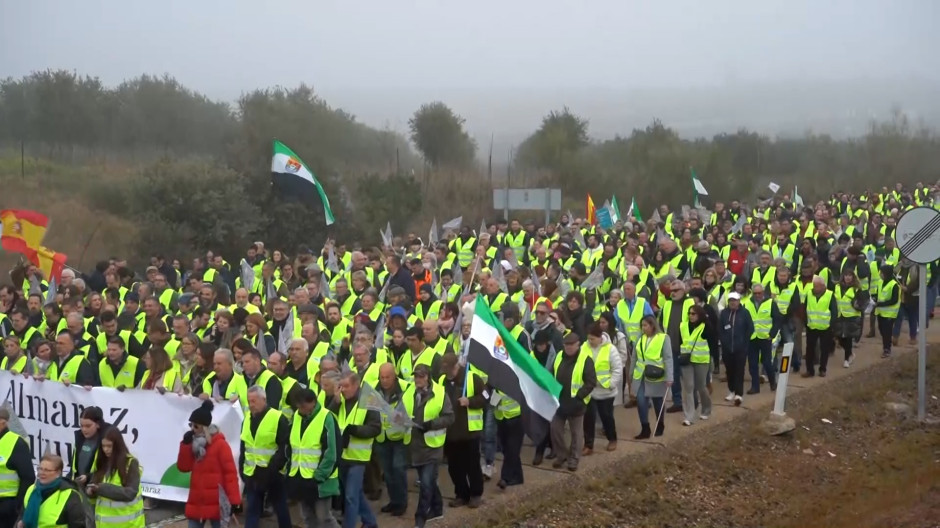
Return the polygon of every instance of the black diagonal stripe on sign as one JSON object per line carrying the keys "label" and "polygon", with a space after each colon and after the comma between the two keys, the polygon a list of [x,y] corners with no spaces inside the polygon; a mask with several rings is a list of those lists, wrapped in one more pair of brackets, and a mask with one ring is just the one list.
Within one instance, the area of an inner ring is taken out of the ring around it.
{"label": "black diagonal stripe on sign", "polygon": [[940,228],[940,215],[937,215],[900,248],[901,251],[904,255],[909,254],[917,249],[925,242],[929,239],[932,234]]}
{"label": "black diagonal stripe on sign", "polygon": [[930,237],[940,226],[940,215],[936,216],[930,221],[900,248],[902,253],[907,254],[914,251],[930,238]]}

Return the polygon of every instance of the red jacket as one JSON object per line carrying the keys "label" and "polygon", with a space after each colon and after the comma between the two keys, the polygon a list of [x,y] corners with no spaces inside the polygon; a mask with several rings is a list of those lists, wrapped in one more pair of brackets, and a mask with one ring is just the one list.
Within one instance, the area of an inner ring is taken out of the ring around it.
{"label": "red jacket", "polygon": [[735,248],[730,251],[727,263],[727,268],[733,275],[741,275],[745,270],[747,262],[747,252],[742,253]]}
{"label": "red jacket", "polygon": [[232,452],[222,433],[216,433],[207,447],[206,454],[202,459],[197,461],[192,451],[192,445],[181,442],[178,453],[177,466],[181,472],[191,472],[191,478],[188,499],[185,508],[185,516],[190,519],[205,520],[220,520],[220,486],[223,488],[232,506],[241,504],[241,497],[238,476]]}

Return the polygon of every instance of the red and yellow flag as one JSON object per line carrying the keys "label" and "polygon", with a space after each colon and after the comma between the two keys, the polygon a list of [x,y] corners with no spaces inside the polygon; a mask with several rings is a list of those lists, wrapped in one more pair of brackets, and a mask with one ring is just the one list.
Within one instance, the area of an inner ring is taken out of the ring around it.
{"label": "red and yellow flag", "polygon": [[57,284],[61,284],[61,275],[67,260],[67,255],[49,249],[41,245],[39,249],[36,253],[36,260],[31,260],[31,262],[42,270],[44,278],[51,281],[54,280]]}
{"label": "red and yellow flag", "polygon": [[587,212],[586,216],[588,222],[592,225],[596,224],[596,211],[594,203],[592,198],[589,193],[587,196],[587,208],[586,206]]}
{"label": "red and yellow flag", "polygon": [[2,235],[0,235],[0,243],[5,251],[22,253],[32,262],[36,262],[36,255],[40,248],[48,226],[48,217],[38,212],[26,210],[1,210],[0,215],[0,221],[2,221]]}

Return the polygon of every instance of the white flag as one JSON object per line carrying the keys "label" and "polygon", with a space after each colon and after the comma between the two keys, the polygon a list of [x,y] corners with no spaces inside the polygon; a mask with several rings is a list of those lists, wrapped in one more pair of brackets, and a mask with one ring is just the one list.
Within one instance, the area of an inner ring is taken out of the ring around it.
{"label": "white flag", "polygon": [[780,187],[779,185],[773,182],[768,183],[768,187],[773,193],[777,193],[779,191]]}
{"label": "white flag", "polygon": [[798,194],[798,189],[796,185],[794,188],[794,195],[793,200],[796,205],[803,206],[804,204],[802,197]]}
{"label": "white flag", "polygon": [[448,223],[443,224],[442,228],[446,230],[451,230],[455,231],[459,230],[462,224],[462,216],[454,218],[447,222]]}
{"label": "white flag", "polygon": [[696,193],[701,196],[707,196],[708,193],[701,181],[697,177],[693,175],[692,178],[693,185]]}
{"label": "white flag", "polygon": [[433,248],[439,241],[438,236],[438,229],[437,225],[436,218],[434,218],[429,233],[429,246]]}

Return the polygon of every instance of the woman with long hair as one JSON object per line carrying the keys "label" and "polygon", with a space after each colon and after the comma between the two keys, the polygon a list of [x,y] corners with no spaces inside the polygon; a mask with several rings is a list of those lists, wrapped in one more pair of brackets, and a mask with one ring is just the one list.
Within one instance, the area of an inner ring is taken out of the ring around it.
{"label": "woman with long hair", "polygon": [[634,438],[638,440],[648,439],[652,432],[648,419],[650,403],[652,404],[657,422],[654,436],[661,436],[664,432],[664,398],[673,383],[674,378],[671,343],[668,337],[660,328],[656,316],[646,315],[641,321],[641,334],[638,338],[634,357],[631,362],[631,387],[637,398],[637,406],[641,427],[641,433]]}
{"label": "woman with long hair", "polygon": [[215,352],[218,348],[212,343],[200,343],[197,352],[193,367],[190,371],[188,379],[185,383],[184,391],[190,395],[198,397],[202,392],[203,383],[207,376],[213,372],[213,359]]}
{"label": "woman with long hair", "polygon": [[153,346],[143,357],[146,367],[147,367],[138,387],[139,389],[148,390],[157,390],[160,394],[164,394],[165,392],[182,393],[182,384],[179,372],[174,368],[173,364],[166,351],[161,347]]}
{"label": "woman with long hair", "polygon": [[144,504],[141,493],[141,469],[138,460],[130,454],[120,431],[114,427],[108,427],[101,441],[101,451],[98,468],[92,476],[91,483],[85,488],[88,496],[97,499],[95,505],[95,519],[97,528],[142,528],[146,525],[144,515]]}
{"label": "woman with long hair", "polygon": [[102,409],[96,406],[85,407],[80,416],[79,429],[74,432],[74,449],[68,478],[76,483],[81,489],[90,481],[92,475],[98,468],[98,459],[100,455],[100,446],[104,431],[111,425],[104,421]]}
{"label": "woman with long hair", "polygon": [[623,403],[629,402],[632,397],[630,389],[630,379],[628,371],[630,363],[629,340],[625,334],[617,328],[616,319],[613,313],[609,312],[603,312],[597,322],[601,329],[608,337],[612,345],[616,347],[617,352],[620,356],[622,365],[622,371],[621,386],[616,388],[620,391]]}
{"label": "woman with long hair", "polygon": [[181,337],[176,356],[173,360],[173,366],[179,373],[184,386],[188,381],[198,355],[198,348],[201,342],[195,333],[190,333]]}
{"label": "woman with long hair", "polygon": [[695,402],[696,396],[701,405],[700,419],[707,420],[710,416],[712,407],[707,385],[712,356],[709,344],[710,337],[705,308],[697,304],[691,306],[687,315],[689,319],[680,326],[681,345],[679,360],[681,377],[682,397],[684,415],[683,426],[690,426],[694,423],[695,415]]}
{"label": "woman with long hair", "polygon": [[261,352],[262,358],[266,358],[270,353],[276,351],[276,344],[274,338],[267,330],[267,325],[263,315],[257,314],[249,314],[245,323],[245,338],[250,342],[253,347]]}
{"label": "woman with long hair", "polygon": [[859,295],[859,286],[857,277],[851,267],[846,267],[839,282],[834,289],[834,293],[837,303],[838,316],[835,327],[838,340],[844,351],[844,367],[848,368],[854,359],[853,344],[861,337],[862,315],[865,307],[862,303],[863,296]]}

